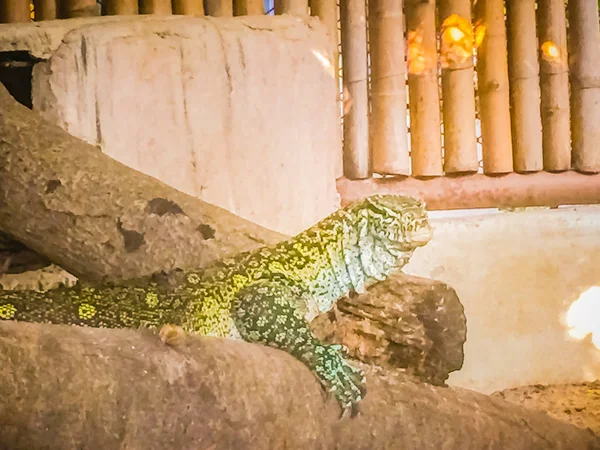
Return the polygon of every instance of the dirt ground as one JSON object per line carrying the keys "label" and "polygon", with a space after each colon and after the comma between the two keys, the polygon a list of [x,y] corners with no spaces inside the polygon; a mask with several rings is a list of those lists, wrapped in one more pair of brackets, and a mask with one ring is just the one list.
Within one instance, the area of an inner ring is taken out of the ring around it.
{"label": "dirt ground", "polygon": [[592,382],[558,385],[535,385],[522,387],[496,392],[492,395],[500,397],[525,407],[544,411],[553,417],[565,421],[582,428],[588,428],[600,436],[600,379]]}

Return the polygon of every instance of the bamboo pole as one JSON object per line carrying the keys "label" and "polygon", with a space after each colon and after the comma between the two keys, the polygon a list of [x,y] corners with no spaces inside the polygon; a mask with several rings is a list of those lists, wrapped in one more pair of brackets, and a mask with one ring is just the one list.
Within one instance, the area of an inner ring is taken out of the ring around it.
{"label": "bamboo pole", "polygon": [[172,15],[172,9],[171,0],[139,0],[139,10],[140,14],[165,15]]}
{"label": "bamboo pole", "polygon": [[34,0],[34,7],[35,21],[53,20],[57,18],[57,9],[56,0]]}
{"label": "bamboo pole", "polygon": [[539,65],[538,60],[535,9],[535,0],[507,0],[508,47],[512,128],[514,170],[518,172],[526,172],[543,170],[542,133],[540,102]]}
{"label": "bamboo pole", "polygon": [[264,5],[263,0],[235,0],[234,2],[235,16],[260,15],[264,15]]}
{"label": "bamboo pole", "polygon": [[139,13],[138,2],[137,0],[105,0],[104,5],[104,9],[103,14],[108,15],[135,15]]}
{"label": "bamboo pole", "polygon": [[352,179],[368,178],[371,174],[370,165],[369,140],[367,75],[367,47],[366,10],[364,0],[340,0],[341,33],[342,39],[342,67],[344,84],[352,101],[352,106],[344,117],[343,163],[345,176]]}
{"label": "bamboo pole", "polygon": [[100,16],[100,11],[99,6],[96,0],[61,0],[57,2],[58,9],[57,13],[59,18],[64,19],[68,18],[89,17]]}
{"label": "bamboo pole", "polygon": [[275,15],[287,14],[304,15],[308,15],[308,0],[275,0]]}
{"label": "bamboo pole", "polygon": [[600,172],[600,34],[598,26],[599,21],[598,4],[589,0],[569,0],[569,56],[571,79],[571,105],[572,157],[573,169],[584,172]]}
{"label": "bamboo pole", "polygon": [[216,17],[233,17],[233,7],[232,0],[205,0],[205,11],[206,15]]}
{"label": "bamboo pole", "polygon": [[479,115],[481,123],[483,150],[483,164],[484,172],[488,174],[513,172],[513,163],[509,93],[506,30],[504,16],[504,0],[479,0],[475,5],[476,29],[476,40],[482,39],[477,52],[477,65],[479,106]]}
{"label": "bamboo pole", "polygon": [[437,45],[435,15],[435,0],[428,2],[423,2],[419,0],[408,0],[405,5],[405,11],[408,33],[408,76],[409,96],[412,176],[438,176],[443,175],[440,120],[439,89],[437,71]]}
{"label": "bamboo pole", "polygon": [[476,140],[475,121],[474,71],[473,62],[473,31],[470,20],[471,14],[471,0],[439,0],[439,17],[442,24],[441,43],[442,75],[443,122],[444,150],[444,169],[446,173],[455,173],[474,172],[478,170],[477,144]]}
{"label": "bamboo pole", "polygon": [[29,0],[0,0],[0,23],[13,23],[28,22],[31,20],[30,15],[30,4]]}
{"label": "bamboo pole", "polygon": [[571,165],[570,122],[569,86],[567,59],[566,22],[564,0],[538,0],[538,30],[541,55],[540,59],[541,109],[542,113],[544,169],[550,171],[557,171],[568,170]]}
{"label": "bamboo pole", "polygon": [[202,0],[172,0],[173,14],[180,15],[189,15],[193,16],[200,15],[204,15],[204,8]]}
{"label": "bamboo pole", "polygon": [[407,120],[406,82],[403,23],[402,0],[372,0],[368,2],[369,12],[369,32],[371,67],[371,93],[370,139],[373,171],[382,174],[410,174],[410,160],[408,152],[406,118]]}
{"label": "bamboo pole", "polygon": [[[342,91],[340,83],[341,79],[340,73],[339,54],[339,44],[338,13],[339,9],[336,1],[328,0],[310,0],[311,15],[318,17],[327,29],[331,40],[334,44],[333,61],[333,67],[336,84],[338,87],[338,95],[337,99],[340,107],[341,115],[344,115],[341,95]],[[341,149],[337,149],[336,170],[336,178],[343,176],[343,157]]]}
{"label": "bamboo pole", "polygon": [[426,180],[420,180],[413,177],[375,178],[353,181],[341,177],[337,182],[337,189],[341,197],[342,205],[346,205],[351,202],[375,194],[401,194],[414,196],[425,200],[428,210],[445,210],[507,207],[552,206],[586,204],[600,204],[600,174],[586,175],[571,171],[557,173],[541,172],[526,174],[510,173],[502,176],[491,176],[480,174],[473,174],[451,177],[437,177]]}
{"label": "bamboo pole", "polygon": [[334,69],[337,79],[339,72],[339,62],[338,39],[338,8],[336,2],[332,0],[311,0],[310,3],[311,15],[318,17],[325,26],[331,39],[335,43],[334,58]]}

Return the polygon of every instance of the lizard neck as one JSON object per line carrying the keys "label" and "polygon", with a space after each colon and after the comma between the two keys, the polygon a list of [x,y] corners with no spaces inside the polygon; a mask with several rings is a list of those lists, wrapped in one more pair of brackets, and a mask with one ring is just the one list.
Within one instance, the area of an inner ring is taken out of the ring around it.
{"label": "lizard neck", "polygon": [[407,262],[412,252],[403,252],[395,251],[375,239],[368,231],[367,219],[359,217],[351,211],[340,210],[284,244],[289,248],[300,249],[304,260],[301,278],[320,312],[327,312],[336,301],[352,292],[363,293],[368,286],[385,279],[392,273]]}

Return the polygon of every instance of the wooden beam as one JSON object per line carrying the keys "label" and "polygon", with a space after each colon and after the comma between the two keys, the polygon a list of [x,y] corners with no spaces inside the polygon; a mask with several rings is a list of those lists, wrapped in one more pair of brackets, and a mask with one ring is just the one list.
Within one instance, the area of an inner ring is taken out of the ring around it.
{"label": "wooden beam", "polygon": [[30,22],[30,5],[28,0],[2,0],[0,3],[0,23],[9,23]]}
{"label": "wooden beam", "polygon": [[600,204],[600,174],[587,175],[570,171],[562,173],[539,172],[528,174],[518,174],[514,173],[498,176],[489,176],[478,174],[453,177],[442,177],[425,180],[408,177],[375,178],[354,181],[343,178],[338,179],[337,187],[344,205],[360,198],[379,193],[394,193],[411,195],[424,199],[430,210],[443,210],[506,207],[551,206],[578,204]]}

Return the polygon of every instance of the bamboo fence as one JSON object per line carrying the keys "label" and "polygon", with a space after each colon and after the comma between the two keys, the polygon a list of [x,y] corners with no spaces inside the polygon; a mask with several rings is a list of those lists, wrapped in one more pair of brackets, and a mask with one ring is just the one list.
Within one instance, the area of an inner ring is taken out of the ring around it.
{"label": "bamboo fence", "polygon": [[[339,74],[340,97],[343,101],[343,175],[338,184],[343,200],[376,191],[413,192],[432,199],[436,207],[545,204],[576,203],[600,203],[600,58],[599,2],[589,0],[338,0],[274,0],[274,13],[318,16],[342,51],[333,55],[334,74]],[[101,12],[95,0],[33,0],[33,17],[36,21],[96,15],[155,14],[211,15],[223,17],[266,14],[264,0],[103,0]],[[0,22],[15,23],[32,21],[30,0],[1,0]]]}
{"label": "bamboo fence", "polygon": [[535,0],[507,0],[507,7],[509,84],[510,88],[511,118],[514,170],[521,173],[538,171],[543,169],[542,135],[542,127],[540,107],[541,93],[539,79],[538,46],[536,31]]}

